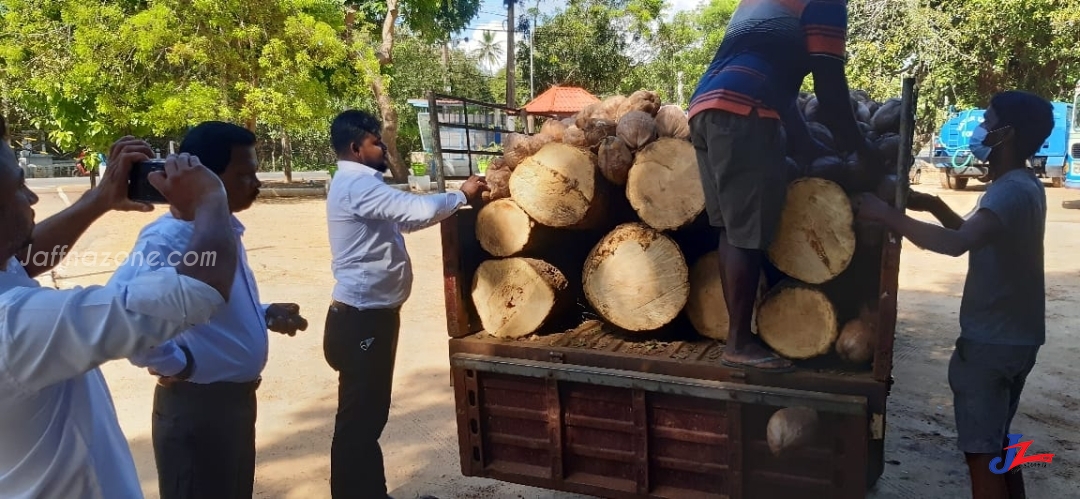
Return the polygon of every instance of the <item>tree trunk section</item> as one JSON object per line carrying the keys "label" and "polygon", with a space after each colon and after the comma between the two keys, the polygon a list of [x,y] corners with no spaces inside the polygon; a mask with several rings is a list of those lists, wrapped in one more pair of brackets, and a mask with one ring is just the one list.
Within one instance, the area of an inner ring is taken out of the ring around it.
{"label": "tree trunk section", "polygon": [[831,350],[839,334],[837,313],[833,304],[824,293],[812,287],[799,283],[787,282],[779,285],[768,293],[760,305],[757,316],[758,334],[771,348],[781,355],[790,359],[807,359],[826,354]]}
{"label": "tree trunk section", "polygon": [[588,254],[583,270],[583,285],[586,299],[607,322],[628,331],[650,331],[658,329],[673,321],[686,305],[689,292],[688,269],[682,252],[673,240],[658,231],[639,223],[626,223],[618,226],[604,237]]}
{"label": "tree trunk section", "polygon": [[511,196],[528,215],[541,224],[556,228],[586,229],[600,227],[607,219],[607,200],[610,196],[597,171],[595,155],[588,151],[561,143],[551,142],[523,161],[513,170],[509,185]]}
{"label": "tree trunk section", "polygon": [[287,131],[283,131],[281,136],[282,150],[282,162],[284,175],[286,183],[292,183],[292,156],[291,141]]}
{"label": "tree trunk section", "polygon": [[541,260],[526,258],[508,258],[506,259],[488,260],[480,264],[474,276],[471,296],[484,329],[496,337],[517,338],[534,333],[571,301],[568,281],[557,268]]}
{"label": "tree trunk section", "polygon": [[785,204],[775,239],[768,250],[768,257],[778,269],[790,277],[811,284],[821,284],[829,281],[845,270],[851,262],[855,251],[856,239],[853,227],[854,216],[848,196],[838,184],[824,179],[807,177],[795,181],[788,187]]}
{"label": "tree trunk section", "polygon": [[637,152],[627,180],[626,195],[631,205],[643,222],[658,230],[674,230],[690,224],[705,208],[705,200],[698,168],[695,149],[689,141],[670,138],[662,138],[646,146]]}
{"label": "tree trunk section", "polygon": [[534,252],[543,249],[546,244],[552,241],[552,231],[536,222],[510,198],[496,200],[482,207],[477,214],[476,235],[481,247],[491,255],[497,257],[508,257],[518,255],[524,252]]}
{"label": "tree trunk section", "polygon": [[398,116],[392,100],[384,88],[381,75],[373,75],[371,86],[376,99],[382,120],[382,140],[387,149],[387,158],[393,178],[398,182],[407,182],[408,168],[402,160],[397,147],[398,123]]}

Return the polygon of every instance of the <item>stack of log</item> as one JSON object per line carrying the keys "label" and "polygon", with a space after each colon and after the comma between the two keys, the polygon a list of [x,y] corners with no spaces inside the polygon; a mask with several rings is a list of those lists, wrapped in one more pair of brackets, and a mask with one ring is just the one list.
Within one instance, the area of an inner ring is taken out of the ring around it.
{"label": "stack of log", "polygon": [[[546,121],[536,135],[511,134],[504,139],[502,157],[493,161],[486,173],[491,189],[477,215],[476,238],[490,257],[480,264],[472,284],[472,299],[486,332],[498,337],[517,338],[540,332],[581,303],[623,333],[647,338],[683,315],[700,335],[725,341],[729,320],[723,298],[715,231],[708,226],[703,189],[685,112],[677,106],[663,105],[655,92],[642,90],[627,96],[613,96],[586,108],[571,119]],[[848,363],[865,364],[873,353],[873,315],[882,233],[880,228],[856,225],[849,197],[859,192],[884,190],[888,185],[887,164],[867,173],[852,156],[840,150],[834,155],[789,163],[797,179],[790,184],[778,236],[767,256],[784,278],[772,287],[762,278],[755,331],[774,349],[791,359],[808,359],[837,351]],[[896,99],[880,105],[856,90],[851,102],[868,136],[882,149],[898,147],[899,109]],[[799,99],[816,137],[827,146],[833,144],[827,128],[818,123],[813,95]]]}

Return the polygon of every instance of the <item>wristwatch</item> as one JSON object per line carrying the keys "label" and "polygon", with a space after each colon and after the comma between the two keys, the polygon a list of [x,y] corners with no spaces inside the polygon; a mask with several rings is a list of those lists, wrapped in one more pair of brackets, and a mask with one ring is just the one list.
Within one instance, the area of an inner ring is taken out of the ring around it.
{"label": "wristwatch", "polygon": [[180,345],[179,347],[185,356],[185,365],[184,369],[175,375],[171,376],[173,378],[185,381],[189,379],[193,372],[195,366],[195,362],[192,354],[187,346]]}

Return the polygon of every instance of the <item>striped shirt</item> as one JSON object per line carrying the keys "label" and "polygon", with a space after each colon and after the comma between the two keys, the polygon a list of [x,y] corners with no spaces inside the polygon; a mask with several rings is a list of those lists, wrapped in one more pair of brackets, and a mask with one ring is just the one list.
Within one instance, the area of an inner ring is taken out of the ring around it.
{"label": "striped shirt", "polygon": [[700,80],[690,103],[689,117],[710,108],[748,116],[755,108],[761,117],[780,119],[780,114],[794,103],[806,75],[810,73],[812,56],[845,58],[847,22],[846,0],[741,0],[727,27],[725,36],[710,65]]}

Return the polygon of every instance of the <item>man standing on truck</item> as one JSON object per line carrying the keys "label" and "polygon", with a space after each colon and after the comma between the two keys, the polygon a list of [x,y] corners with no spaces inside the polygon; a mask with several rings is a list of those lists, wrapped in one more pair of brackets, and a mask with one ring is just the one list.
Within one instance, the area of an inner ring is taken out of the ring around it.
{"label": "man standing on truck", "polygon": [[1026,497],[1020,467],[1003,474],[995,458],[1005,459],[1009,430],[1025,381],[1035,364],[1038,351],[1045,341],[1044,234],[1046,211],[1045,188],[1026,163],[1048,137],[1054,125],[1053,108],[1047,100],[1027,92],[1011,91],[994,95],[983,122],[971,137],[971,150],[976,157],[988,163],[991,182],[973,214],[965,220],[948,207],[940,198],[915,192],[910,194],[908,208],[933,214],[943,226],[916,221],[868,193],[858,197],[858,218],[882,223],[920,247],[955,257],[969,252],[969,266],[959,318],[961,332],[949,364],[948,379],[954,395],[954,406],[959,448],[965,453],[970,472],[973,497],[980,499],[1014,499]]}
{"label": "man standing on truck", "polygon": [[400,322],[400,308],[410,295],[412,283],[411,263],[401,234],[432,226],[450,216],[467,203],[476,203],[487,188],[483,180],[475,176],[467,180],[458,191],[432,195],[420,195],[400,191],[384,183],[383,176],[387,169],[386,148],[381,139],[381,124],[371,114],[350,109],[337,116],[330,127],[331,142],[338,159],[338,169],[327,196],[327,214],[333,273],[336,281],[325,325],[324,354],[329,365],[339,373],[338,407],[331,452],[331,493],[334,498],[387,499],[382,453],[378,441],[387,421],[391,401],[392,383]]}
{"label": "man standing on truck", "polygon": [[847,2],[838,0],[742,0],[733,15],[724,38],[709,68],[699,82],[689,108],[690,128],[705,192],[707,212],[712,225],[720,228],[719,253],[725,300],[731,320],[727,344],[722,361],[727,366],[775,371],[791,371],[792,363],[770,351],[752,335],[751,320],[765,251],[771,243],[777,230],[789,179],[785,157],[807,160],[829,152],[811,137],[796,101],[805,75],[812,73],[822,114],[842,150],[858,152],[862,161],[872,161],[876,154],[859,130],[850,102],[850,94],[844,71],[847,22]]}

